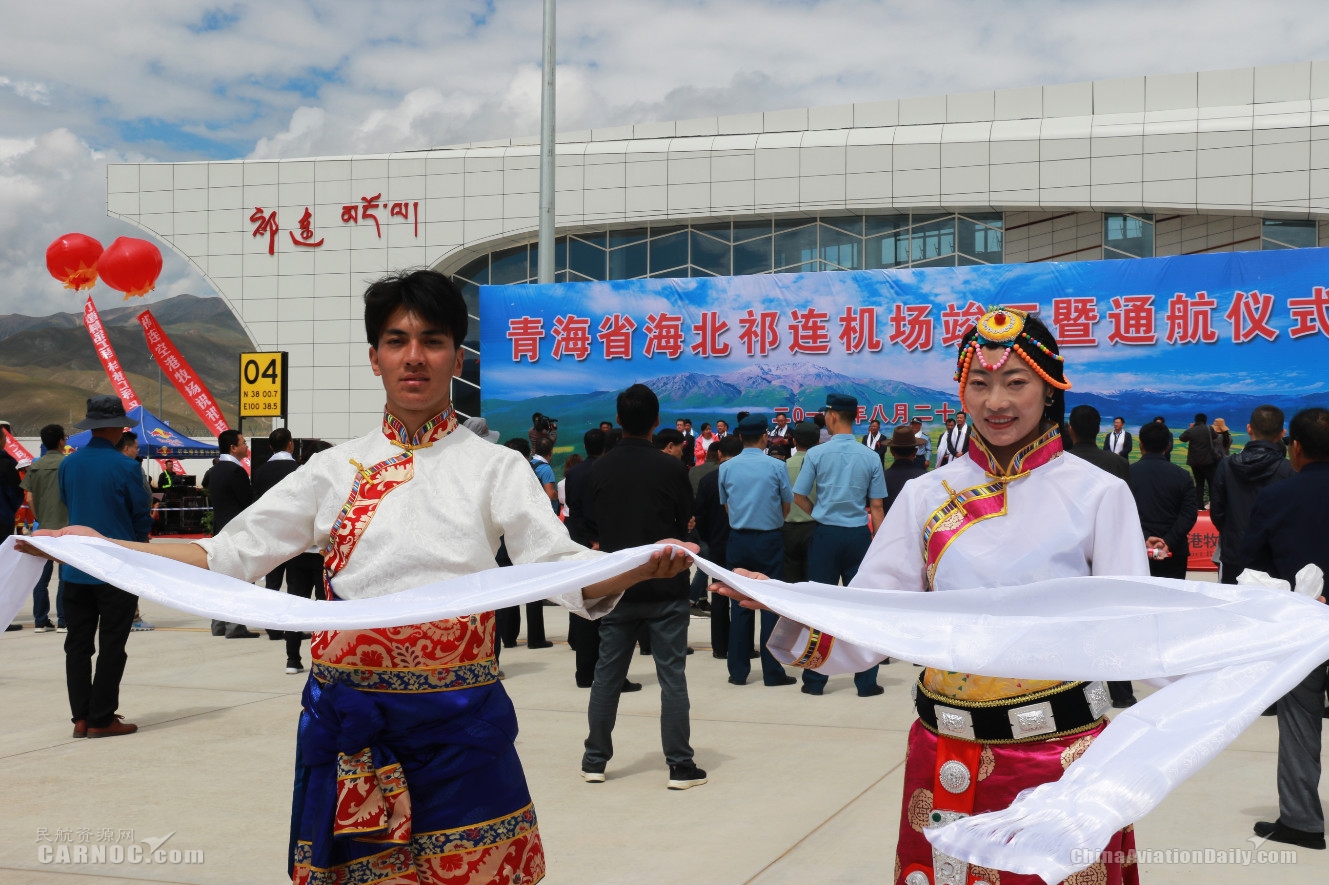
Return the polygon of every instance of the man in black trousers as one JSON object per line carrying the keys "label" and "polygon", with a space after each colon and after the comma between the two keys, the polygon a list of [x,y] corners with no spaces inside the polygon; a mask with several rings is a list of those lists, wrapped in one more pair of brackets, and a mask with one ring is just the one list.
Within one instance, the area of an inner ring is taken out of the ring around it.
{"label": "man in black trousers", "polygon": [[[249,452],[245,438],[238,430],[227,429],[218,436],[219,461],[212,469],[208,492],[213,510],[212,536],[219,534],[229,522],[253,502],[253,493],[249,475],[242,462]],[[212,635],[228,638],[257,638],[259,634],[249,631],[245,625],[215,620],[211,622]]]}
{"label": "man in black trousers", "polygon": [[[311,549],[276,567],[265,578],[265,586],[270,590],[281,592],[284,583],[289,594],[310,599],[321,582],[323,559],[317,549]],[[278,428],[270,433],[268,437],[272,455],[266,462],[254,470],[252,482],[253,498],[257,500],[295,471],[299,465],[294,456],[295,442],[288,428]],[[286,639],[286,674],[293,675],[303,672],[300,650],[302,639],[309,637],[299,631],[283,631],[267,630],[269,638],[275,640]]]}
{"label": "man in black trousers", "polygon": [[[1239,556],[1245,566],[1295,584],[1297,572],[1312,563],[1329,575],[1329,425],[1329,410],[1311,407],[1296,414],[1290,423],[1291,461],[1295,476],[1268,485],[1258,493]],[[1277,703],[1279,742],[1277,774],[1279,818],[1273,822],[1258,821],[1253,828],[1258,837],[1314,849],[1326,848],[1323,809],[1318,792],[1321,769],[1321,745],[1326,685],[1329,681],[1329,664],[1320,664]]]}
{"label": "man in black trousers", "polygon": [[[661,737],[669,772],[668,789],[680,790],[706,783],[706,773],[695,765],[690,739],[689,701],[684,673],[689,622],[688,577],[686,570],[672,578],[643,582],[627,589],[613,611],[600,620],[600,650],[588,710],[589,730],[582,762],[583,778],[590,783],[604,782],[607,763],[613,755],[612,736],[623,682],[627,675],[638,631],[644,627],[652,649],[661,695]],[[656,449],[651,436],[659,421],[659,400],[645,385],[634,384],[617,397],[617,421],[623,432],[622,441],[598,460],[590,477],[601,550],[612,552],[687,534],[693,511],[693,492],[683,462]]]}
{"label": "man in black trousers", "polygon": [[[75,738],[97,738],[133,734],[138,728],[115,713],[119,704],[119,687],[127,660],[125,647],[135,614],[137,597],[64,564],[60,576],[65,586],[65,614],[68,631],[65,641],[67,687]],[[92,527],[107,538],[147,542],[151,526],[151,498],[138,463],[126,458],[114,449],[129,421],[119,397],[105,394],[87,400],[87,418],[75,426],[93,433],[88,445],[60,461],[57,478],[60,495],[72,524]],[[94,652],[97,656],[95,676],[92,661]]]}
{"label": "man in black trousers", "polygon": [[1198,511],[1195,484],[1183,469],[1169,462],[1165,454],[1171,446],[1172,436],[1166,425],[1155,422],[1142,426],[1139,435],[1141,459],[1129,467],[1129,484],[1136,503],[1148,550],[1151,576],[1185,579],[1189,555],[1188,534],[1196,522]]}
{"label": "man in black trousers", "polygon": [[[697,533],[706,545],[706,557],[718,565],[725,566],[727,562],[727,547],[731,528],[726,510],[719,497],[719,474],[717,470],[705,474],[698,483],[694,508]],[[710,628],[713,657],[727,660],[730,629],[728,598],[715,595],[715,602],[710,609]],[[720,465],[742,453],[742,441],[734,436],[730,436],[711,445]]]}

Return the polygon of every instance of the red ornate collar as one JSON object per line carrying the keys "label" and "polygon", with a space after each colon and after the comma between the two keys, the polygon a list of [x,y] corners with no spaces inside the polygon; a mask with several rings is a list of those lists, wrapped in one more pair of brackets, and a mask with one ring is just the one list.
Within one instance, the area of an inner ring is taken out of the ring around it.
{"label": "red ornate collar", "polygon": [[969,457],[991,477],[1010,480],[1026,475],[1033,470],[1050,462],[1062,454],[1063,446],[1058,427],[1053,426],[1036,440],[1019,450],[1013,457],[1009,466],[1003,470],[978,433],[971,436],[971,443],[968,453]]}
{"label": "red ornate collar", "polygon": [[408,433],[404,424],[386,409],[383,417],[382,432],[391,443],[407,451],[429,447],[455,430],[457,423],[454,410],[447,409],[423,424],[413,435]]}

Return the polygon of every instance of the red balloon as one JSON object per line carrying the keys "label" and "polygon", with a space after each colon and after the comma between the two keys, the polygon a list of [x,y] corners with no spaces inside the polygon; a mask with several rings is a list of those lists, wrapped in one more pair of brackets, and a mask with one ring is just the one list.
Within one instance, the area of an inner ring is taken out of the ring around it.
{"label": "red balloon", "polygon": [[97,263],[104,249],[98,240],[80,233],[67,233],[52,242],[46,252],[47,267],[52,276],[63,283],[65,287],[76,291],[94,286],[98,277]]}
{"label": "red balloon", "polygon": [[97,270],[103,282],[112,288],[125,293],[126,298],[145,295],[153,289],[162,268],[162,257],[159,248],[147,241],[128,237],[119,237],[102,254],[97,263]]}

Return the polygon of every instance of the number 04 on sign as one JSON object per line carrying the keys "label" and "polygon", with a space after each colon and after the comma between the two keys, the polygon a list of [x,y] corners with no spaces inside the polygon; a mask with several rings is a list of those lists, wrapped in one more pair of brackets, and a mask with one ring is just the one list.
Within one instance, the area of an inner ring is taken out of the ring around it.
{"label": "number 04 on sign", "polygon": [[239,356],[239,417],[286,417],[288,352],[241,352]]}

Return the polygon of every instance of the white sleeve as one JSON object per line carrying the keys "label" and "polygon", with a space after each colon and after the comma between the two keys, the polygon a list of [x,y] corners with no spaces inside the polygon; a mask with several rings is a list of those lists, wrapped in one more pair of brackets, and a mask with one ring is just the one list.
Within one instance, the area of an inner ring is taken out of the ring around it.
{"label": "white sleeve", "polygon": [[[921,591],[926,590],[926,575],[918,510],[924,505],[919,496],[920,484],[907,483],[887,514],[854,578],[848,586]],[[875,651],[843,641],[786,618],[780,618],[767,643],[767,648],[780,663],[803,669],[812,669],[825,675],[861,672],[885,660],[885,656]]]}
{"label": "white sleeve", "polygon": [[250,583],[327,538],[316,538],[315,522],[320,500],[319,490],[320,478],[311,459],[310,464],[293,472],[236,516],[214,537],[193,542],[205,550],[209,569]]}
{"label": "white sleeve", "polygon": [[1146,576],[1150,574],[1146,549],[1141,537],[1139,516],[1134,498],[1127,483],[1112,476],[1107,488],[1100,501],[1095,517],[1092,556],[1090,564],[1092,575],[1123,576]]}
{"label": "white sleeve", "polygon": [[[598,558],[602,555],[572,541],[565,527],[554,514],[541,484],[527,463],[515,452],[505,451],[497,460],[490,496],[490,517],[505,541],[509,557],[516,564]],[[612,610],[622,594],[585,600],[580,589],[549,598],[554,602],[584,617],[598,618]]]}

